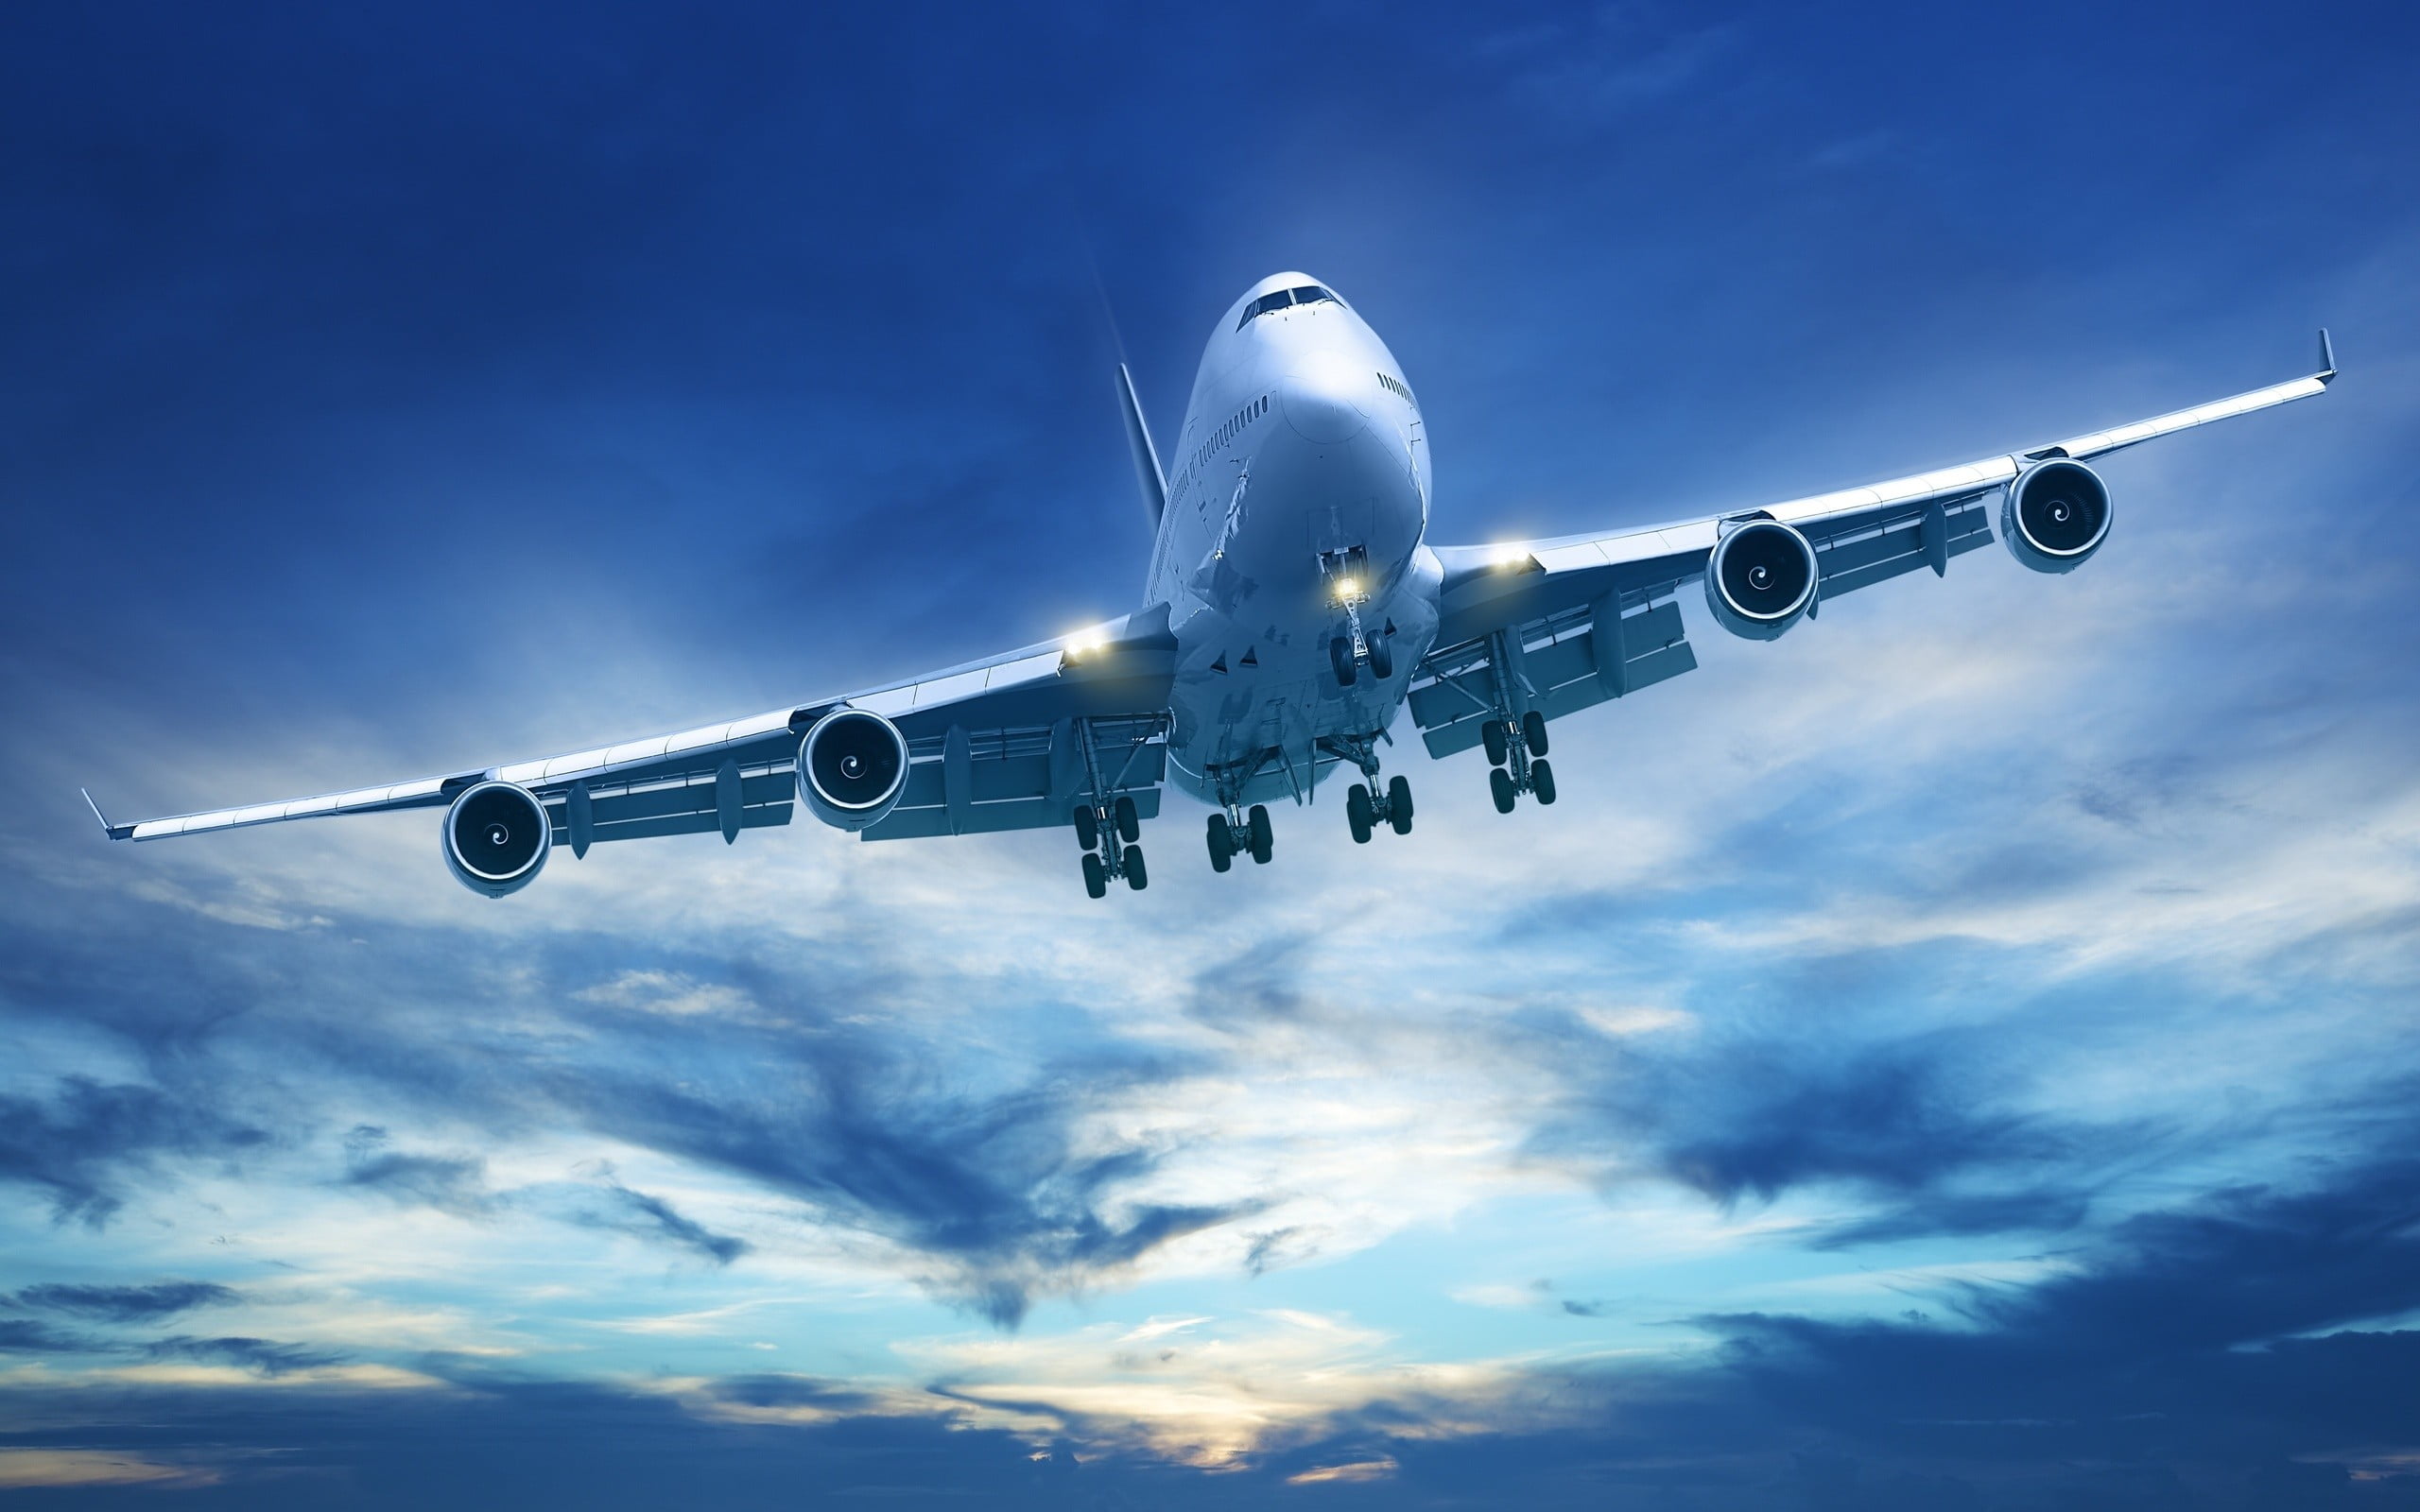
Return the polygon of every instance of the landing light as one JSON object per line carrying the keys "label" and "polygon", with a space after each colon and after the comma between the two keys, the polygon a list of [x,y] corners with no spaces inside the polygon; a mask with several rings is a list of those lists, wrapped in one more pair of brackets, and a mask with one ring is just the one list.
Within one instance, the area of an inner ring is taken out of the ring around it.
{"label": "landing light", "polygon": [[1072,660],[1080,660],[1103,649],[1107,644],[1107,638],[1099,629],[1078,630],[1063,642],[1063,654]]}
{"label": "landing light", "polygon": [[1334,589],[1335,596],[1340,600],[1353,598],[1358,592],[1358,585],[1356,579],[1349,577],[1341,577],[1337,580]]}
{"label": "landing light", "polygon": [[1519,543],[1502,543],[1495,547],[1494,553],[1495,565],[1509,568],[1522,563],[1530,554]]}

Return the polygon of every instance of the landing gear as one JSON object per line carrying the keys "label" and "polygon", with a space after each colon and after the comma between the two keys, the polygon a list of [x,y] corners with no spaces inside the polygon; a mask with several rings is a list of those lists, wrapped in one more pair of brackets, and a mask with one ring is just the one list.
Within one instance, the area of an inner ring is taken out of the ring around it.
{"label": "landing gear", "polygon": [[1227,767],[1216,772],[1222,811],[1208,817],[1206,829],[1207,849],[1214,870],[1223,873],[1229,870],[1236,854],[1249,854],[1255,864],[1266,865],[1273,854],[1273,833],[1268,811],[1264,805],[1254,804],[1247,811],[1240,806],[1241,790],[1252,774],[1241,767]]}
{"label": "landing gear", "polygon": [[1390,780],[1386,803],[1386,816],[1397,834],[1409,834],[1411,829],[1413,813],[1409,785],[1406,778],[1399,775]]}
{"label": "landing gear", "polygon": [[1376,747],[1381,734],[1324,738],[1321,745],[1340,761],[1350,762],[1359,768],[1366,782],[1354,783],[1347,791],[1345,806],[1349,829],[1356,844],[1367,844],[1379,826],[1388,825],[1400,834],[1409,834],[1412,825],[1412,804],[1408,779],[1398,775],[1381,786]]}
{"label": "landing gear", "polygon": [[1492,797],[1498,813],[1512,813],[1521,793],[1530,793],[1542,806],[1555,803],[1557,793],[1552,768],[1543,756],[1547,748],[1546,721],[1534,709],[1525,713],[1519,721],[1492,720],[1482,729],[1482,738],[1491,762],[1490,783]]}
{"label": "landing gear", "polygon": [[1073,806],[1071,816],[1081,852],[1080,868],[1087,896],[1096,899],[1105,897],[1110,882],[1122,878],[1132,891],[1142,891],[1148,886],[1148,871],[1139,843],[1141,815],[1132,793],[1116,792],[1124,774],[1113,770],[1106,782],[1088,721],[1079,721],[1085,775],[1092,795]]}
{"label": "landing gear", "polygon": [[1348,791],[1346,805],[1348,823],[1355,844],[1367,844],[1372,837],[1374,823],[1374,806],[1370,789],[1357,782]]}
{"label": "landing gear", "polygon": [[1330,638],[1329,648],[1332,671],[1340,689],[1356,686],[1360,664],[1366,662],[1374,677],[1383,682],[1394,677],[1394,667],[1390,638],[1394,632],[1391,620],[1382,630],[1374,631],[1364,626],[1359,610],[1372,595],[1371,571],[1366,548],[1357,546],[1318,554],[1318,565],[1332,602],[1344,614],[1343,631]]}

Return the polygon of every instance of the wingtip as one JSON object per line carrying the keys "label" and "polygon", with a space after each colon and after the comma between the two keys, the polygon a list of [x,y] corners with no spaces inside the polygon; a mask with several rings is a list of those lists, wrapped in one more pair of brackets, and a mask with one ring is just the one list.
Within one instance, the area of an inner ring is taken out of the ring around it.
{"label": "wingtip", "polygon": [[133,832],[134,826],[119,826],[112,824],[87,789],[79,787],[79,792],[108,837],[112,840],[124,840],[130,838]]}
{"label": "wingtip", "polygon": [[2338,369],[2329,331],[2324,327],[2319,330],[2320,355],[2321,363],[2320,369],[2315,375],[2324,385],[2336,376]]}

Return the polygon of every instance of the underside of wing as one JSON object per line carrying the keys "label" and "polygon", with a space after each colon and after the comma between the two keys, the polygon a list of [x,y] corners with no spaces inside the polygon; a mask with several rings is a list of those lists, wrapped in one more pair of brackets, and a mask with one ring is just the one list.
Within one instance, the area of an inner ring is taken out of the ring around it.
{"label": "underside of wing", "polygon": [[1996,504],[2003,540],[2019,561],[2037,572],[2068,572],[2100,548],[2113,514],[2107,488],[2084,462],[2143,441],[2322,393],[2335,375],[2332,349],[2322,332],[2322,370],[2303,378],[2066,440],[1879,483],[1675,524],[1488,546],[1438,548],[1443,573],[1439,632],[1410,688],[1409,707],[1431,755],[1443,757],[1485,743],[1495,765],[1518,771],[1524,746],[1544,747],[1544,723],[1694,668],[1678,605],[1684,587],[1703,583],[1709,618],[1737,635],[1770,640],[1832,598],[1924,567],[1943,576],[1951,558],[1992,542]]}
{"label": "underside of wing", "polygon": [[[718,831],[730,841],[742,830],[787,824],[802,800],[829,821],[869,839],[985,833],[1066,822],[1079,798],[1125,799],[1145,817],[1157,811],[1175,646],[1164,608],[1136,613],[1067,638],[841,697],[799,704],[735,721],[568,754],[322,796],[122,824],[100,820],[112,838],[145,841],[311,817],[416,808],[446,808],[447,860],[466,884],[495,896],[524,884],[556,843],[582,856],[594,843]],[[801,765],[822,732],[847,726],[855,744],[820,781]],[[869,759],[883,768],[877,793],[859,792],[869,775],[855,768]],[[480,866],[478,846],[493,834],[499,868],[493,875]],[[534,828],[544,842],[523,852]]]}

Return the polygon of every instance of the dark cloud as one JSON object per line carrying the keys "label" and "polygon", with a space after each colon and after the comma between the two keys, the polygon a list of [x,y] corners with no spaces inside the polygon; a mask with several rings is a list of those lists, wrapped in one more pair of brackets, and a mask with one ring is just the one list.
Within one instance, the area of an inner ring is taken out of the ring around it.
{"label": "dark cloud", "polygon": [[270,1377],[343,1363],[347,1356],[333,1351],[247,1336],[202,1337],[180,1335],[158,1340],[145,1347],[143,1352],[149,1360],[185,1360],[199,1363],[231,1366]]}
{"label": "dark cloud", "polygon": [[443,1157],[388,1150],[389,1133],[381,1126],[364,1125],[354,1126],[346,1139],[347,1166],[340,1184],[375,1193],[405,1206],[424,1206],[463,1216],[478,1216],[491,1211],[496,1201],[485,1183],[485,1160],[472,1157]]}
{"label": "dark cloud", "polygon": [[2062,1121],[2008,1106],[2011,1076],[1996,1071],[1971,1038],[1936,1035],[1874,1040],[1734,1035],[1706,1044],[1658,1052],[1555,1038],[1556,1068],[1569,1091],[1531,1136],[1534,1152],[1593,1165],[1609,1178],[1649,1168],[1724,1204],[1770,1200],[1795,1187],[1829,1183],[1885,1200],[1884,1208],[1830,1232],[1821,1243],[1834,1247],[1937,1234],[2057,1230],[2073,1227],[2088,1213],[2090,1189],[2120,1154],[2140,1152],[2152,1130]]}
{"label": "dark cloud", "polygon": [[83,1075],[59,1077],[49,1100],[0,1093],[0,1179],[30,1184],[49,1193],[56,1219],[80,1219],[92,1228],[102,1228],[120,1206],[119,1180],[166,1156],[226,1155],[258,1146],[268,1140],[266,1132],[179,1100],[155,1088],[130,1084],[105,1084]]}
{"label": "dark cloud", "polygon": [[0,1352],[40,1354],[90,1352],[109,1349],[106,1343],[65,1332],[43,1321],[18,1317],[0,1316]]}
{"label": "dark cloud", "polygon": [[118,1323],[147,1321],[200,1307],[223,1305],[240,1300],[240,1293],[218,1283],[193,1281],[167,1281],[142,1285],[111,1286],[49,1283],[26,1287],[15,1295],[20,1305]]}
{"label": "dark cloud", "polygon": [[750,1249],[748,1243],[734,1236],[717,1233],[678,1211],[669,1201],[613,1182],[596,1190],[597,1204],[579,1208],[577,1221],[688,1248],[719,1265],[727,1265]]}

